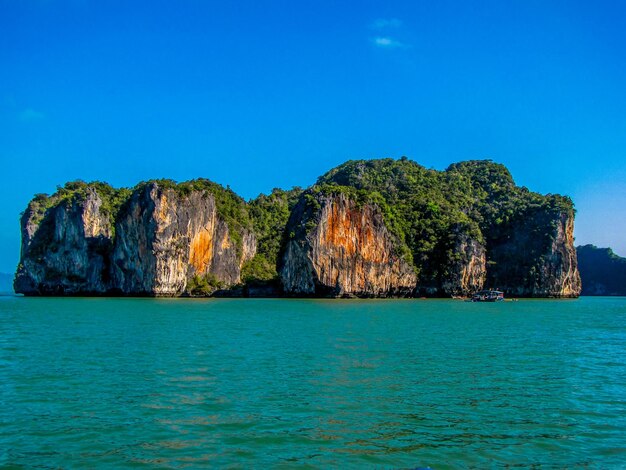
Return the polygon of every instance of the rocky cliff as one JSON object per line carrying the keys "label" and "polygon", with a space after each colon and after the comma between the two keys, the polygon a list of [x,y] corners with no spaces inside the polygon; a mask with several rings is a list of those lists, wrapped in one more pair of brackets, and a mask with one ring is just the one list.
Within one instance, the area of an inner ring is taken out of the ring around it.
{"label": "rocky cliff", "polygon": [[113,286],[124,294],[168,296],[183,295],[191,281],[205,282],[204,293],[239,283],[243,263],[254,256],[256,248],[255,238],[251,231],[244,229],[234,237],[226,221],[219,215],[214,195],[210,191],[199,190],[184,194],[173,188],[163,188],[157,183],[149,183],[135,192],[119,215],[116,230],[115,246],[112,255],[112,270]]}
{"label": "rocky cliff", "polygon": [[540,208],[526,212],[522,218],[511,225],[506,239],[492,244],[489,251],[488,281],[490,285],[507,292],[509,296],[532,297],[579,297],[581,290],[581,280],[577,265],[577,257],[573,238],[574,220],[572,211],[556,211]]}
{"label": "rocky cliff", "polygon": [[502,165],[487,161],[468,161],[452,165],[446,171],[449,177],[468,185],[464,191],[470,198],[465,202],[463,211],[476,222],[485,241],[486,255],[486,276],[485,287],[501,289],[509,296],[530,297],[579,297],[581,286],[573,235],[575,210],[572,201],[567,197],[551,194],[543,196],[516,185],[509,171]]}
{"label": "rocky cliff", "polygon": [[486,276],[486,250],[482,243],[471,236],[465,227],[458,225],[452,228],[449,238],[449,250],[436,271],[440,276],[429,275],[426,269],[421,271],[412,261],[403,241],[386,226],[382,209],[374,202],[364,203],[342,193],[326,194],[322,191],[306,193],[294,210],[287,226],[289,237],[283,253],[279,270],[285,292],[290,295],[296,295],[377,297],[426,295],[443,297],[468,295],[483,288]]}
{"label": "rocky cliff", "polygon": [[166,180],[139,185],[137,189],[112,205],[111,194],[107,194],[104,203],[102,191],[111,189],[98,184],[71,183],[51,197],[40,196],[31,201],[21,218],[22,240],[21,258],[14,283],[16,292],[28,295],[100,295],[104,294],[174,296],[185,294],[204,295],[240,283],[242,265],[255,255],[256,241],[249,221],[245,221],[245,203],[233,194],[206,180],[199,180],[180,186]]}
{"label": "rocky cliff", "polygon": [[397,243],[385,225],[380,210],[373,204],[359,205],[342,194],[328,195],[307,193],[296,207],[287,226],[290,237],[286,244],[279,271],[285,293],[295,295],[347,296],[372,297],[405,296],[412,294],[416,283],[416,277],[413,267],[398,255],[395,248]]}
{"label": "rocky cliff", "polygon": [[229,189],[203,179],[178,184],[170,180],[156,180],[128,189],[115,189],[103,183],[69,183],[50,197],[38,195],[29,204],[21,219],[22,253],[15,280],[16,291],[30,295],[139,295],[162,296],[199,295],[266,295],[358,297],[419,296],[465,296],[483,288],[500,288],[509,296],[548,297],[577,297],[582,290],[573,241],[574,205],[569,198],[556,195],[541,195],[516,185],[506,167],[492,162],[475,160],[454,164],[444,171],[429,170],[404,157],[398,160],[386,159],[349,161],[325,173],[310,189],[274,190],[247,203]]}
{"label": "rocky cliff", "polygon": [[[108,270],[108,254],[111,244],[111,225],[109,217],[101,211],[102,199],[95,188],[89,186],[83,194],[76,194],[71,197],[35,198],[28,206],[21,218],[22,241],[21,260],[15,277],[14,286],[16,292],[31,295],[58,295],[103,294],[109,289]],[[48,210],[45,205],[52,205]]]}
{"label": "rocky cliff", "polygon": [[447,257],[447,267],[441,280],[440,287],[435,293],[439,293],[445,296],[468,296],[477,291],[482,290],[485,285],[487,272],[486,257],[486,249],[482,241],[472,235],[461,225],[457,225],[451,230],[452,247]]}

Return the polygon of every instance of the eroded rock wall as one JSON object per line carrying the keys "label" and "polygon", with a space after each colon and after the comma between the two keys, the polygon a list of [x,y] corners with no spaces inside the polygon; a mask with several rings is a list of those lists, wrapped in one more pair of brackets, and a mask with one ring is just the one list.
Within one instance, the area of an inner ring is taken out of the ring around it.
{"label": "eroded rock wall", "polygon": [[47,210],[44,214],[38,213],[35,200],[31,202],[21,218],[22,245],[20,262],[14,283],[15,292],[29,295],[58,295],[103,294],[109,289],[108,268],[108,256],[111,245],[111,225],[109,217],[101,211],[102,200],[95,189],[89,187],[84,198],[64,200]]}
{"label": "eroded rock wall", "polygon": [[532,295],[536,297],[578,297],[582,289],[581,280],[577,264],[577,255],[574,243],[574,217],[565,213],[561,213],[556,220],[554,235],[548,251],[544,256],[538,284],[533,288]]}
{"label": "eroded rock wall", "polygon": [[292,295],[315,295],[372,297],[405,296],[413,293],[417,279],[412,266],[396,254],[394,238],[385,225],[379,209],[371,204],[359,205],[342,194],[328,196],[320,195],[304,197],[294,210],[287,228],[290,237],[285,247],[280,268],[280,274],[285,293]]}
{"label": "eroded rock wall", "polygon": [[219,216],[213,195],[205,191],[194,191],[189,194],[181,194],[173,189],[163,189],[156,183],[151,183],[134,194],[118,218],[115,245],[112,258],[114,286],[125,294],[137,294],[163,296],[173,296],[183,294],[191,277],[211,277],[212,282],[227,287],[240,282],[241,268],[244,262],[254,256],[256,245],[254,234],[244,229],[239,245],[235,241],[225,221]]}
{"label": "eroded rock wall", "polygon": [[509,234],[504,241],[497,242],[489,249],[488,280],[490,286],[505,291],[508,296],[533,297],[579,297],[581,290],[581,280],[577,265],[577,257],[574,245],[574,218],[573,213],[537,209],[530,211],[512,225]]}
{"label": "eroded rock wall", "polygon": [[448,260],[447,273],[443,277],[439,294],[445,296],[468,296],[477,291],[483,289],[486,279],[486,250],[484,244],[475,237],[471,236],[463,227],[453,227],[452,237],[454,242],[453,248]]}

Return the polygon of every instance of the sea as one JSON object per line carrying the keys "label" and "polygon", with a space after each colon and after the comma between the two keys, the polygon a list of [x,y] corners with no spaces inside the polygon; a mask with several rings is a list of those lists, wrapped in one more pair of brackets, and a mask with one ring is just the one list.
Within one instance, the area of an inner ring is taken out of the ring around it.
{"label": "sea", "polygon": [[500,468],[626,468],[626,298],[582,298],[575,300],[521,300],[517,302],[473,303],[451,300],[160,299],[101,298],[27,298],[12,295],[0,297],[0,468],[374,468],[397,469]]}

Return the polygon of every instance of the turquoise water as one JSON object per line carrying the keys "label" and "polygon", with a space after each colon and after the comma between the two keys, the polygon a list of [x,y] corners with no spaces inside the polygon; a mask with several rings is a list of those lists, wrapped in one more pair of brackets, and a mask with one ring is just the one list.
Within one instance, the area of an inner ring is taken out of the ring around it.
{"label": "turquoise water", "polygon": [[147,468],[214,467],[289,467],[475,468],[515,466],[617,468],[626,466],[626,298],[587,298],[569,301],[527,301],[487,304],[432,300],[377,301],[245,299],[51,299],[0,297],[0,466]]}

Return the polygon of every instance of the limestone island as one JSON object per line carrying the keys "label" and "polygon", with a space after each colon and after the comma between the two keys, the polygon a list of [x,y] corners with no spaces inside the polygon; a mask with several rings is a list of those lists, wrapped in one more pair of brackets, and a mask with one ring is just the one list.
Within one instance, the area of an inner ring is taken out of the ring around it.
{"label": "limestone island", "polygon": [[516,185],[506,167],[485,159],[452,164],[444,171],[430,170],[404,157],[400,159],[351,160],[325,173],[309,189],[276,190],[247,202],[229,189],[203,178],[177,184],[171,180],[151,180],[130,188],[116,189],[103,182],[69,182],[52,195],[37,194],[21,216],[21,255],[14,282],[15,291],[29,296],[95,296],[392,297],[438,297],[467,296],[484,288],[496,288],[513,297],[578,297],[582,290],[573,235],[575,210],[571,198],[554,194],[542,195]]}

